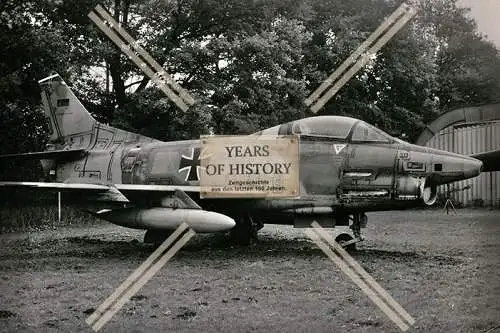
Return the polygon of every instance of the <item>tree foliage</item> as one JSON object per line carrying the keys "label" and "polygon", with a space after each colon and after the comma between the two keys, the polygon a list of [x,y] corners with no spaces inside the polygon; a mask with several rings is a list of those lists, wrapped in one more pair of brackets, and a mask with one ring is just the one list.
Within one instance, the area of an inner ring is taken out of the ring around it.
{"label": "tree foliage", "polygon": [[[0,117],[2,138],[1,153],[42,150],[46,139],[46,125],[38,107],[40,103],[37,81],[54,72],[60,73],[95,117],[103,122],[163,140],[188,139],[211,132],[218,134],[244,134],[302,117],[313,115],[303,103],[306,97],[350,55],[401,2],[381,0],[358,1],[342,0],[176,0],[106,0],[29,0],[22,2],[8,0],[0,3],[0,41],[4,46],[0,52]],[[426,0],[420,2],[418,15],[392,39],[319,113],[356,116],[391,132],[405,132],[411,139],[418,136],[424,123],[452,108],[500,101],[500,58],[498,50],[477,32],[475,22],[467,16],[467,10],[459,8],[456,0]],[[186,114],[180,110],[91,22],[86,15],[99,3],[106,7],[131,35],[196,98],[197,102]]]}

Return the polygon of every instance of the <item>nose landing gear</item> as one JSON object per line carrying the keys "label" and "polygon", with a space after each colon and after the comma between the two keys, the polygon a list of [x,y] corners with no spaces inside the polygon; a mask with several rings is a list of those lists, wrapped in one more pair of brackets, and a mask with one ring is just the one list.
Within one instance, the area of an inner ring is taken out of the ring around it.
{"label": "nose landing gear", "polygon": [[367,217],[365,213],[361,212],[362,213],[354,213],[350,219],[352,222],[349,228],[352,230],[354,237],[347,233],[343,233],[338,235],[335,240],[336,242],[348,251],[356,251],[356,243],[363,241],[361,233],[361,228],[366,228],[367,222]]}

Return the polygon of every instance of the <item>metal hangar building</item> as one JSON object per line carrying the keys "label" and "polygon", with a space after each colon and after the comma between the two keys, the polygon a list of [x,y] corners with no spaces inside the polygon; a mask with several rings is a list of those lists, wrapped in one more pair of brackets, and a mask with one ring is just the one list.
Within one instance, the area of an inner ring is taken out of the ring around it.
{"label": "metal hangar building", "polygon": [[[443,114],[427,126],[417,140],[417,144],[466,155],[496,150],[500,150],[500,103],[453,110]],[[439,193],[449,197],[465,206],[481,206],[500,207],[500,172],[484,172],[475,178],[439,187]]]}

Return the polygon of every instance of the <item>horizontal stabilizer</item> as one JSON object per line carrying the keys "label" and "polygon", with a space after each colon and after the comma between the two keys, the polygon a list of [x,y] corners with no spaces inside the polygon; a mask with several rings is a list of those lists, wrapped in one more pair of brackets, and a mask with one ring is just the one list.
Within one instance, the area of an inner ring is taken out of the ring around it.
{"label": "horizontal stabilizer", "polygon": [[500,171],[500,150],[495,151],[486,152],[472,155],[469,156],[484,162],[481,170],[483,172],[497,171]]}
{"label": "horizontal stabilizer", "polygon": [[86,153],[86,149],[75,149],[71,150],[58,150],[38,152],[26,153],[14,154],[0,155],[0,159],[53,159],[61,161],[67,161],[77,159],[82,157]]}

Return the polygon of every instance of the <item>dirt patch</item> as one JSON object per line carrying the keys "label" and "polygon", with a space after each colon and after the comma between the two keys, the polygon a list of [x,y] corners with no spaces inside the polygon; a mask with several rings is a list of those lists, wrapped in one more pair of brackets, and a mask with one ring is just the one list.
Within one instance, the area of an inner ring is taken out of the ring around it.
{"label": "dirt patch", "polygon": [[[140,332],[160,331],[209,332],[311,332],[397,332],[401,331],[304,235],[303,230],[277,226],[266,226],[261,233],[259,243],[246,247],[231,246],[225,235],[197,235],[117,313],[104,329],[111,332],[131,331]],[[500,311],[500,265],[498,257],[500,250],[500,225],[495,211],[479,210],[459,210],[459,215],[447,216],[440,211],[418,211],[369,214],[369,224],[365,232],[366,240],[352,256],[417,320],[411,332],[484,332],[499,325]],[[154,247],[141,243],[142,232],[108,225],[92,227],[70,228],[34,233],[0,235],[0,305],[1,331],[90,331],[84,320],[154,251]]]}

